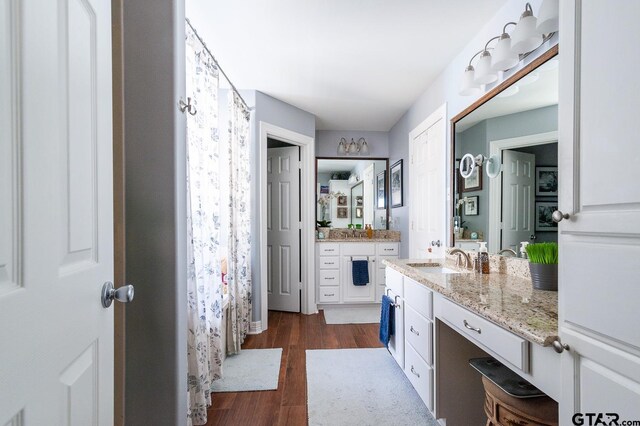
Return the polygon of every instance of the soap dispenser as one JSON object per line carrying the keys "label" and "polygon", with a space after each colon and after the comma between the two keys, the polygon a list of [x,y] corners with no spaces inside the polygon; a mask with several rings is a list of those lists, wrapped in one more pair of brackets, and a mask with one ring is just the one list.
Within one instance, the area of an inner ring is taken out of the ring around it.
{"label": "soap dispenser", "polygon": [[530,242],[524,241],[522,243],[521,241],[520,253],[521,257],[525,259],[527,259],[527,253],[526,248],[529,243]]}
{"label": "soap dispenser", "polygon": [[486,246],[486,242],[480,242],[479,245],[480,245],[478,253],[478,260],[480,272],[483,274],[489,274],[490,272],[489,256],[488,251]]}

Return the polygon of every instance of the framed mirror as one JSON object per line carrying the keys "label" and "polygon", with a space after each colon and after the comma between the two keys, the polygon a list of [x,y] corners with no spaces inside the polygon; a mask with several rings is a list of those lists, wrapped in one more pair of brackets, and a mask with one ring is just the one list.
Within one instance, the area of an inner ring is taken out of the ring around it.
{"label": "framed mirror", "polygon": [[345,158],[317,157],[316,162],[316,221],[331,221],[330,226],[334,228],[346,228],[350,225],[364,229],[366,224],[371,224],[373,229],[388,229],[388,158]]}
{"label": "framed mirror", "polygon": [[559,57],[557,44],[451,120],[453,145],[452,160],[453,216],[451,220],[453,246],[468,250],[477,250],[480,242],[485,241],[490,252],[517,256],[522,242],[536,242],[557,241],[557,227],[550,214],[557,208],[558,164],[558,71]]}

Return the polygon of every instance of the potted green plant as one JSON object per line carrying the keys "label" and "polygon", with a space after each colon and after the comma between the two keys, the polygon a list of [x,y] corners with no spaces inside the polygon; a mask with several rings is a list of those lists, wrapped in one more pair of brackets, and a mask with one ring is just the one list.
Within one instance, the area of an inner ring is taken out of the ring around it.
{"label": "potted green plant", "polygon": [[558,243],[536,243],[526,245],[526,250],[529,261],[529,265],[533,286],[536,289],[552,291],[557,291],[558,287]]}
{"label": "potted green plant", "polygon": [[323,220],[322,220],[317,221],[318,228],[317,226],[318,232],[323,232],[323,238],[329,238],[330,227],[331,221]]}

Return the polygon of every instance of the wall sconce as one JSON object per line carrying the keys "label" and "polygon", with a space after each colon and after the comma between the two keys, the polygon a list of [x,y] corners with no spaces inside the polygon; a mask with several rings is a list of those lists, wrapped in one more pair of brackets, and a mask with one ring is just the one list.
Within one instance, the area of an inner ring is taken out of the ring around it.
{"label": "wall sconce", "polygon": [[500,156],[496,155],[489,157],[479,154],[477,156],[467,153],[461,159],[459,168],[461,176],[465,179],[471,177],[477,166],[481,166],[484,165],[487,176],[492,179],[498,177],[501,171],[501,160]]}
{"label": "wall sconce", "polygon": [[[497,81],[497,72],[507,70],[515,66],[530,53],[552,37],[554,33],[558,31],[558,0],[544,0],[541,6],[539,19],[534,16],[531,5],[527,3],[518,23],[510,22],[504,25],[501,35],[491,38],[485,45],[484,49],[474,54],[470,60],[463,74],[459,94],[463,96],[477,95],[480,91],[480,86]],[[511,35],[506,32],[508,25],[514,25],[515,27]],[[489,43],[497,39],[496,48],[489,48]],[[475,67],[471,62],[480,55]],[[493,54],[488,51],[493,49]]]}
{"label": "wall sconce", "polygon": [[342,137],[339,142],[337,149],[338,155],[368,155],[369,151],[368,144],[364,137],[359,138],[357,142],[352,138],[349,144],[346,139]]}

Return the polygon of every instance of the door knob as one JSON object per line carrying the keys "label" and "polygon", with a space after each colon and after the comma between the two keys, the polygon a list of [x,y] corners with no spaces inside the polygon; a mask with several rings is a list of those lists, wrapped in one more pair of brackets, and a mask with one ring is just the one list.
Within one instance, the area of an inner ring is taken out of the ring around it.
{"label": "door knob", "polygon": [[134,297],[134,285],[126,285],[116,289],[115,288],[112,282],[105,282],[102,289],[101,296],[102,306],[106,308],[110,307],[114,299],[118,301],[123,303],[127,303],[132,301]]}
{"label": "door knob", "polygon": [[434,241],[432,239],[431,244],[431,246],[435,246],[440,247],[441,245],[441,244],[440,240]]}
{"label": "door knob", "polygon": [[558,353],[561,353],[565,351],[565,350],[569,351],[570,349],[569,345],[561,343],[559,336],[557,339],[552,342],[552,346],[554,350]]}
{"label": "door knob", "polygon": [[552,220],[557,223],[561,222],[564,219],[569,219],[570,217],[571,216],[567,213],[563,213],[559,210],[557,210],[552,213]]}

